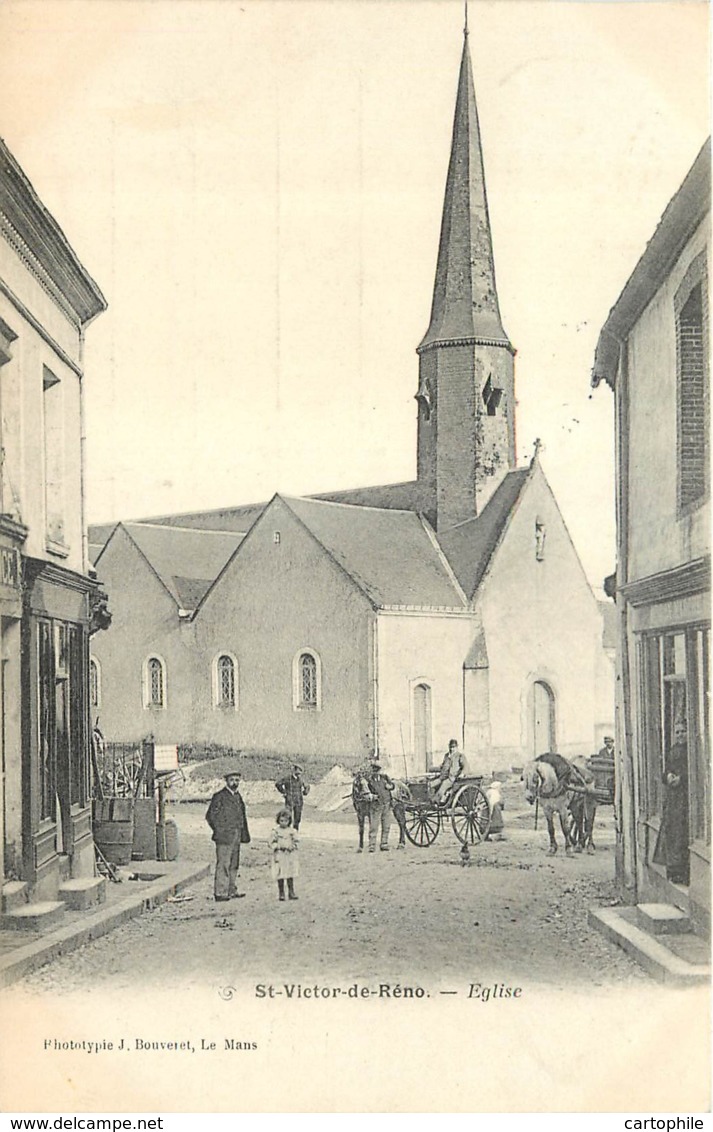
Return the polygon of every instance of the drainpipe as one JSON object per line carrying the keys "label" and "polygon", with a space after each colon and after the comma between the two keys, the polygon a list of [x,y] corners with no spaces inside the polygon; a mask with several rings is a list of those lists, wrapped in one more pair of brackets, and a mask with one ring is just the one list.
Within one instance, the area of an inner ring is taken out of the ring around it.
{"label": "drainpipe", "polygon": [[378,612],[375,610],[372,620],[372,654],[371,658],[372,668],[372,688],[374,752],[378,757],[379,751],[379,702],[378,697],[379,691],[378,668],[379,653],[378,650]]}
{"label": "drainpipe", "polygon": [[79,380],[80,445],[80,511],[82,550],[82,573],[87,577],[89,570],[88,531],[86,523],[86,432],[85,409],[84,380],[84,342],[85,338],[84,325],[80,325],[79,334],[79,367],[82,375]]}
{"label": "drainpipe", "polygon": [[621,874],[618,878],[624,898],[636,901],[638,888],[638,835],[639,783],[635,770],[636,756],[634,751],[632,686],[629,650],[629,613],[628,602],[621,591],[628,579],[629,515],[629,410],[628,353],[627,342],[608,330],[618,347],[617,381],[614,389],[615,401],[617,451],[615,455],[617,468],[617,549],[616,598],[619,624],[619,654],[617,668],[617,679],[621,679],[622,693],[619,700],[623,709],[617,723],[623,735],[623,744],[618,734],[616,743],[618,772],[616,785],[615,812],[620,808],[622,828],[618,833],[621,843],[620,852]]}
{"label": "drainpipe", "polygon": [[88,531],[86,520],[86,430],[84,380],[85,380],[84,361],[86,328],[106,309],[106,304],[79,324],[79,368],[81,375],[79,379],[80,444],[80,512],[82,547],[82,571],[85,576],[89,576],[89,550]]}

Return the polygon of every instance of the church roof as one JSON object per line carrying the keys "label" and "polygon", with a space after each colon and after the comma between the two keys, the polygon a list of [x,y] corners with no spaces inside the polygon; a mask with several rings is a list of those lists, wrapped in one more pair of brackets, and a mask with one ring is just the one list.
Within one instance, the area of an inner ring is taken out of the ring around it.
{"label": "church roof", "polygon": [[439,541],[459,582],[469,599],[474,595],[502,538],[510,518],[516,507],[531,469],[531,467],[510,471],[504,478],[479,515],[439,534]]}
{"label": "church roof", "polygon": [[317,494],[309,497],[318,500],[346,503],[370,507],[414,511],[424,510],[423,485],[416,480],[397,483],[364,487]]}
{"label": "church roof", "polygon": [[432,531],[421,517],[414,512],[356,506],[309,499],[280,497],[329,554],[367,595],[376,606],[410,606],[434,608],[464,608],[466,603]]}
{"label": "church roof", "polygon": [[144,523],[124,523],[120,525],[143,554],[158,577],[182,610],[191,611],[195,609],[203,596],[242,540],[243,533],[199,530]]}
{"label": "church roof", "polygon": [[419,347],[419,352],[440,344],[461,341],[486,340],[512,348],[503,327],[498,304],[491,233],[487,202],[481,139],[467,35],[466,34],[461,62],[449,165],[445,193],[435,282],[429,328]]}
{"label": "church roof", "polygon": [[[148,525],[246,533],[265,509],[267,501],[252,504],[201,511],[178,513],[126,521],[122,525]],[[308,497],[319,500],[382,508],[418,511],[423,509],[422,487],[416,480],[396,483],[355,488],[322,493]],[[95,563],[108,539],[116,527],[116,523],[101,523],[89,525],[89,546],[91,562]]]}

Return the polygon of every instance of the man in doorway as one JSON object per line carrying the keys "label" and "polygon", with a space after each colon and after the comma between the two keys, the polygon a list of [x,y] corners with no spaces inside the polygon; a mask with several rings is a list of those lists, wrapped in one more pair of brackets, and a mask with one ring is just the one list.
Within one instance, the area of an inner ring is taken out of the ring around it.
{"label": "man in doorway", "polygon": [[674,724],[674,741],[664,759],[663,782],[665,789],[662,820],[653,856],[654,863],[665,865],[667,878],[674,883],[687,886],[689,882],[689,830],[687,722],[685,717],[679,717]]}
{"label": "man in doorway", "polygon": [[225,773],[225,787],[213,795],[206,814],[206,820],[211,828],[216,848],[216,862],[214,884],[214,899],[218,902],[224,902],[246,895],[237,891],[237,875],[239,867],[241,844],[249,843],[250,839],[244,802],[239,792],[241,776],[239,772],[231,770]]}
{"label": "man in doorway", "polygon": [[439,804],[443,803],[459,777],[463,774],[465,765],[464,758],[458,746],[457,740],[451,739],[446,753],[439,769],[438,776],[434,783],[435,801]]}

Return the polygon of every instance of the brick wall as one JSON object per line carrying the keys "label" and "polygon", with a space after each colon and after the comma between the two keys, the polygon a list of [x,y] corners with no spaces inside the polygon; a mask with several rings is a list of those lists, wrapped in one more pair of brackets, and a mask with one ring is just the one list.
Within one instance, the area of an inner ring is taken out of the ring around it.
{"label": "brick wall", "polygon": [[677,320],[678,402],[678,502],[681,509],[697,502],[706,493],[708,464],[708,381],[704,314],[706,307],[703,282],[694,287],[679,313]]}
{"label": "brick wall", "polygon": [[[427,378],[431,392],[431,412],[427,420],[423,407],[419,410],[418,475],[429,501],[428,518],[440,531],[470,518],[481,509],[505,473],[515,463],[514,394],[514,369],[512,355],[505,348],[468,344],[429,349],[420,359],[420,377],[422,385]],[[500,390],[498,405],[489,404],[482,394],[489,382],[489,390]]]}

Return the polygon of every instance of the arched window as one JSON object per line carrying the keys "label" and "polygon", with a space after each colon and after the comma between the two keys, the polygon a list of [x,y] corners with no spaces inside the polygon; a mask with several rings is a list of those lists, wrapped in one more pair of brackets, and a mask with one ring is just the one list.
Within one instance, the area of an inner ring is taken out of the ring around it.
{"label": "arched window", "polygon": [[90,695],[90,704],[91,708],[99,708],[101,705],[101,675],[99,663],[94,657],[90,657],[89,675]]}
{"label": "arched window", "polygon": [[150,708],[166,708],[166,688],[165,665],[162,659],[156,656],[151,656],[146,661],[144,667],[144,706]]}
{"label": "arched window", "polygon": [[231,654],[221,653],[213,661],[213,702],[216,707],[226,708],[237,708],[237,661]]}
{"label": "arched window", "polygon": [[293,662],[293,709],[298,710],[321,710],[321,662],[318,654],[313,649],[302,649],[296,655]]}

